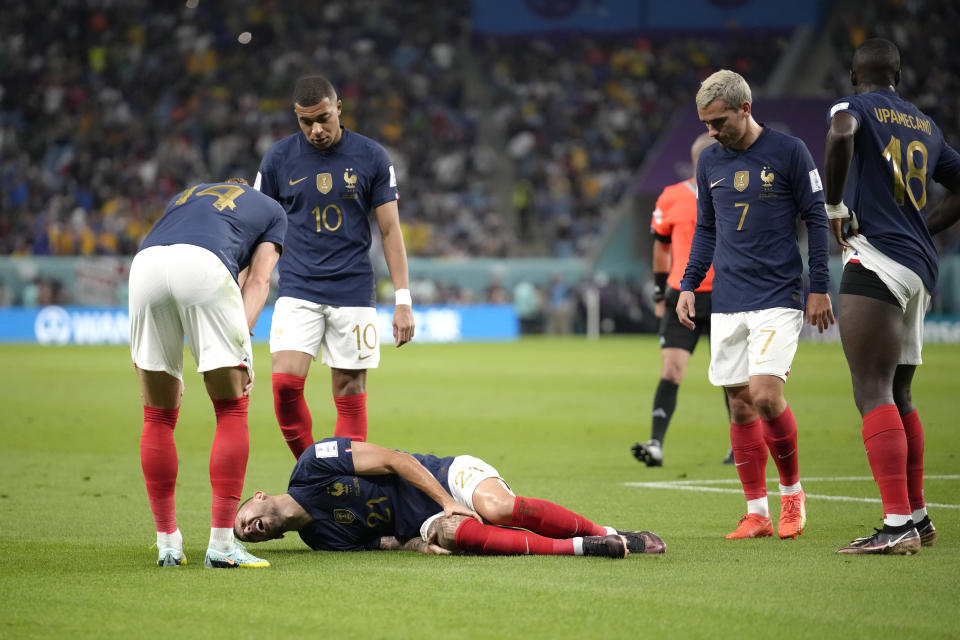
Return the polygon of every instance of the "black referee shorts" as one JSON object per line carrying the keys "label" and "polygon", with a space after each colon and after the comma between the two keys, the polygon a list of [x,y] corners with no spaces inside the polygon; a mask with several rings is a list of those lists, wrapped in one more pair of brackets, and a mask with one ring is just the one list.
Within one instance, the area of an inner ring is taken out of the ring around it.
{"label": "black referee shorts", "polygon": [[695,317],[693,318],[695,329],[691,330],[681,324],[677,316],[676,307],[680,292],[668,287],[665,299],[666,306],[665,313],[660,323],[659,334],[661,348],[677,348],[685,350],[692,354],[701,334],[705,334],[709,340],[710,333],[711,301],[711,292],[695,292]]}

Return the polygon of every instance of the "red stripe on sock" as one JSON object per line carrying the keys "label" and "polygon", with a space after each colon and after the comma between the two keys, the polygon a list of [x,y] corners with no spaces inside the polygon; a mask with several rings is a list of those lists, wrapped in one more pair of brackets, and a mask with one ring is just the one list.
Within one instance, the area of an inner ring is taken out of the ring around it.
{"label": "red stripe on sock", "polygon": [[249,450],[249,436],[247,420],[249,397],[213,401],[217,420],[217,426],[210,455],[209,472],[213,496],[211,526],[215,528],[233,527],[234,520],[242,491]]}
{"label": "red stripe on sock", "polygon": [[179,409],[166,409],[144,406],[144,423],[140,443],[140,457],[148,498],[158,532],[171,533],[177,529],[175,514],[175,501],[174,497],[178,466],[178,461],[174,438],[174,431],[178,417]]}
{"label": "red stripe on sock", "polygon": [[924,452],[924,434],[922,424],[916,410],[901,417],[907,444],[907,485],[908,495],[911,511],[926,507],[923,492]]}
{"label": "red stripe on sock", "polygon": [[907,440],[903,425],[895,405],[889,404],[880,406],[863,416],[862,435],[869,463],[880,492],[883,505],[884,515],[911,515],[907,486]]}
{"label": "red stripe on sock", "polygon": [[303,451],[313,443],[312,426],[312,417],[304,397],[305,377],[279,373],[273,373],[272,380],[275,412],[283,437],[294,456],[298,459]]}
{"label": "red stripe on sock", "polygon": [[797,425],[792,409],[788,406],[779,416],[770,420],[761,419],[764,440],[777,466],[781,485],[790,486],[799,482]]}
{"label": "red stripe on sock", "polygon": [[352,395],[334,397],[337,413],[334,437],[348,437],[353,440],[366,441],[368,427],[366,405],[366,392]]}
{"label": "red stripe on sock", "polygon": [[762,498],[767,495],[765,474],[768,452],[763,436],[763,430],[760,418],[752,422],[741,425],[731,422],[730,435],[737,471],[747,500]]}
{"label": "red stripe on sock", "polygon": [[459,526],[455,535],[455,542],[458,549],[468,553],[488,555],[574,555],[573,541],[568,539],[560,540],[546,537],[527,531],[482,524],[472,519],[467,519]]}
{"label": "red stripe on sock", "polygon": [[601,535],[606,535],[606,529],[595,524],[582,516],[554,503],[544,500],[517,496],[515,500],[512,517],[509,525],[526,529],[543,536],[558,539],[566,539],[580,536]]}

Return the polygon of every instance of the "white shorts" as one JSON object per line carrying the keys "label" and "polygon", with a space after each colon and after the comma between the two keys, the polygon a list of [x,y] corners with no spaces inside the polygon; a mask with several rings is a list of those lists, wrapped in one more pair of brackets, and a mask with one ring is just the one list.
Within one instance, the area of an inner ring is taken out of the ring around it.
{"label": "white shorts", "polygon": [[378,367],[380,355],[376,308],[370,307],[340,307],[283,296],[276,301],[270,334],[270,352],[295,351],[306,353],[316,360],[319,351],[322,355],[321,362],[331,367],[343,369],[370,369]]}
{"label": "white shorts", "polygon": [[162,371],[182,380],[183,368],[183,346],[185,337],[200,372],[229,367],[245,367],[253,378],[253,354],[240,289],[227,268],[216,255],[206,249],[193,245],[177,244],[147,248],[137,254],[131,264],[129,280],[129,305],[131,357],[138,368],[150,371]]}
{"label": "white shorts", "polygon": [[885,255],[875,247],[862,234],[848,238],[848,242],[856,249],[844,248],[843,255],[844,265],[853,258],[858,259],[863,266],[876,274],[897,300],[903,312],[903,324],[904,328],[901,344],[899,364],[908,365],[917,365],[922,364],[921,354],[923,341],[924,317],[931,301],[931,297],[920,277],[913,271]]}
{"label": "white shorts", "polygon": [[732,313],[712,313],[711,318],[711,359],[708,376],[711,383],[716,386],[738,386],[748,384],[750,376],[771,375],[786,380],[796,351],[804,316],[801,310],[786,308],[773,308],[753,311]]}
{"label": "white shorts", "polygon": [[[495,478],[499,479],[504,488],[512,495],[514,494],[495,468],[479,458],[467,455],[462,455],[455,457],[448,471],[447,488],[456,502],[475,511],[473,503],[473,493],[480,483],[489,478]],[[443,516],[445,512],[441,511],[424,521],[420,528],[421,538],[426,542],[430,524],[436,519]]]}

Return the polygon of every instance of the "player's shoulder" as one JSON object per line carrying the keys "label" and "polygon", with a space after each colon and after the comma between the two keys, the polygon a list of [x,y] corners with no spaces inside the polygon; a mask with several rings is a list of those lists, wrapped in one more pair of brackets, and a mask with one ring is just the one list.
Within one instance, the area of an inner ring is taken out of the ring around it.
{"label": "player's shoulder", "polygon": [[272,143],[264,155],[263,164],[268,164],[273,162],[278,158],[285,158],[300,151],[300,140],[302,133],[298,132],[284,137]]}
{"label": "player's shoulder", "polygon": [[351,153],[360,153],[371,158],[389,158],[387,151],[380,143],[372,138],[343,127],[343,134],[348,147]]}

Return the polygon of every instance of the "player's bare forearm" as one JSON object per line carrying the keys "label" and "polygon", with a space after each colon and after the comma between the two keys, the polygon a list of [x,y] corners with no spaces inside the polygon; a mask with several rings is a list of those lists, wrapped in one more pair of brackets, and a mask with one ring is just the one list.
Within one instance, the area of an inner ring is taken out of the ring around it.
{"label": "player's bare forearm", "polygon": [[[396,201],[383,204],[375,210],[381,234],[384,256],[395,291],[409,289],[408,263],[399,218]],[[415,324],[411,304],[396,304],[393,319],[393,329],[395,344],[398,348],[413,338],[415,331]]]}
{"label": "player's bare forearm", "polygon": [[826,204],[838,204],[842,201],[844,189],[854,149],[854,136],[859,125],[856,119],[849,114],[841,112],[834,115],[831,119],[831,123],[826,139],[824,174],[826,182],[825,189]]}
{"label": "player's bare forearm", "polygon": [[388,473],[396,474],[424,493],[441,506],[447,515],[460,514],[480,520],[479,516],[471,510],[457,503],[447,491],[427,469],[415,458],[408,453],[387,449],[366,442],[354,441],[352,445],[352,454],[355,472],[359,475],[380,475]]}
{"label": "player's bare forearm", "polygon": [[276,245],[270,241],[258,245],[254,250],[250,264],[244,271],[245,275],[241,287],[241,292],[246,320],[251,334],[269,293],[271,274],[279,258],[280,253]]}
{"label": "player's bare forearm", "polygon": [[960,190],[950,194],[940,202],[926,218],[927,227],[930,234],[934,235],[943,231],[950,227],[960,219]]}

